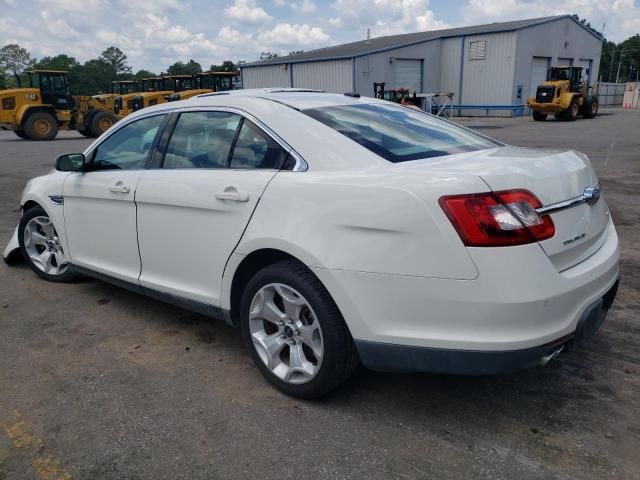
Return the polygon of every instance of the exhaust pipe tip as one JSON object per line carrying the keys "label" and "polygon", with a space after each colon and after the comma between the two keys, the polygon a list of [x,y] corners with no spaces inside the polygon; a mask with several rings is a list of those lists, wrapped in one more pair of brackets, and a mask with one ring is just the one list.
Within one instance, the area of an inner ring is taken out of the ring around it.
{"label": "exhaust pipe tip", "polygon": [[541,357],[538,361],[537,366],[542,367],[546,366],[549,362],[555,358],[564,350],[565,346],[566,345],[561,345],[560,347],[545,355]]}

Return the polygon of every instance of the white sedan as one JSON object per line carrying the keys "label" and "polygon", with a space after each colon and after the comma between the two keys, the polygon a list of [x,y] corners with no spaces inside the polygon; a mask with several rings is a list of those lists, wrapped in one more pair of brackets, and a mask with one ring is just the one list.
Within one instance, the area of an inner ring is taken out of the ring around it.
{"label": "white sedan", "polygon": [[4,255],[8,262],[19,252],[36,274],[50,281],[70,281],[77,275],[92,276],[238,325],[258,368],[275,387],[290,395],[308,399],[326,393],[348,378],[360,362],[371,369],[493,375],[545,363],[566,346],[590,338],[598,329],[614,299],[618,284],[619,241],[597,178],[586,155],[573,151],[537,150],[509,146],[427,114],[376,99],[287,89],[210,94],[145,109],[124,119],[99,138],[82,154],[63,155],[56,160],[56,171],[29,181],[21,199],[23,217]]}

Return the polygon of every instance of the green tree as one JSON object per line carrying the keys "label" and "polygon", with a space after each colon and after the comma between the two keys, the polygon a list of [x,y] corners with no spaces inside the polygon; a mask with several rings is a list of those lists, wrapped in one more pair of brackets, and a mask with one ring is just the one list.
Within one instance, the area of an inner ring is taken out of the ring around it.
{"label": "green tree", "polygon": [[179,61],[168,67],[167,72],[170,75],[193,75],[202,72],[202,68],[200,64],[192,59],[186,63]]}
{"label": "green tree", "polygon": [[211,65],[209,71],[224,72],[235,72],[237,71],[237,67],[232,61],[228,60],[224,61],[223,61],[221,65]]}
{"label": "green tree", "polygon": [[25,70],[33,64],[30,53],[25,49],[16,44],[9,44],[0,48],[0,71],[5,72],[5,75],[12,75],[14,78],[17,86],[20,87],[22,83],[21,80],[21,76]]}
{"label": "green tree", "polygon": [[86,62],[82,65],[70,71],[70,81],[71,89],[73,94],[88,95],[110,92],[111,82],[115,79],[111,65],[101,59],[93,59]]}
{"label": "green tree", "polygon": [[261,52],[260,60],[271,60],[279,57],[279,54],[274,52],[266,51],[267,52],[263,51],[264,52]]}
{"label": "green tree", "polygon": [[109,65],[112,73],[112,80],[115,80],[119,75],[132,73],[132,69],[128,62],[127,56],[118,48],[113,46],[111,46],[102,52],[99,59]]}
{"label": "green tree", "polygon": [[48,56],[43,58],[36,62],[34,68],[41,69],[71,71],[75,68],[79,67],[80,63],[76,59],[65,54],[60,54],[53,57]]}
{"label": "green tree", "polygon": [[142,80],[143,78],[147,78],[159,76],[157,74],[151,71],[142,69],[140,70],[139,70],[135,73],[134,78],[136,80]]}
{"label": "green tree", "polygon": [[289,56],[294,55],[298,55],[304,53],[304,50],[298,50],[294,51],[290,51],[288,54]]}

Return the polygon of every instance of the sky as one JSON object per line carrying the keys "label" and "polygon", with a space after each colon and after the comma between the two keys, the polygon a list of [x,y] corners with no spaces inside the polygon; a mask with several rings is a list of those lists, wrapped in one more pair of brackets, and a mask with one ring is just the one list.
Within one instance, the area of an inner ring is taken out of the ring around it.
{"label": "sky", "polygon": [[257,60],[263,50],[285,54],[291,51],[308,50],[364,39],[369,27],[372,37],[569,13],[576,13],[586,18],[599,30],[605,22],[605,37],[618,42],[640,31],[640,0],[324,0],[8,0],[0,0],[0,46],[10,43],[17,43],[26,48],[37,58],[65,53],[83,62],[96,57],[107,47],[113,45],[125,52],[134,70],[145,69],[160,72],[176,61],[196,60],[205,68],[228,59],[235,62]]}

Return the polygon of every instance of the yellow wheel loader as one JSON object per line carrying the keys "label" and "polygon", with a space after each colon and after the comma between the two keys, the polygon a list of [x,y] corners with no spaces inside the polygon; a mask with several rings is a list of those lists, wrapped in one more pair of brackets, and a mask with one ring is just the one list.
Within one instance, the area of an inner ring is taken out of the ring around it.
{"label": "yellow wheel loader", "polygon": [[207,72],[199,73],[194,76],[194,84],[193,88],[189,89],[184,88],[180,90],[176,90],[176,93],[170,94],[167,101],[177,101],[187,99],[197,95],[208,93],[232,90],[232,84],[233,78],[237,75],[233,72],[212,72]]}
{"label": "yellow wheel loader", "polygon": [[90,97],[77,97],[77,115],[76,122],[77,130],[82,134],[88,137],[97,137],[107,130],[121,118],[116,110],[116,99],[124,95],[132,94],[138,92],[138,82],[129,80],[120,80],[112,82],[110,93],[97,94]]}
{"label": "yellow wheel loader", "polygon": [[532,112],[532,116],[535,121],[544,121],[550,113],[563,120],[574,121],[579,114],[588,119],[594,118],[599,110],[598,95],[590,91],[586,80],[582,79],[582,67],[551,67],[547,73],[547,81],[537,87],[536,97],[528,99],[527,104]]}
{"label": "yellow wheel loader", "polygon": [[70,130],[75,128],[75,110],[76,100],[70,95],[67,72],[51,70],[34,70],[28,72],[29,82],[29,87],[0,90],[0,129],[11,130],[20,138],[34,140],[51,140],[55,138],[59,129]]}
{"label": "yellow wheel loader", "polygon": [[[152,77],[152,78],[143,78],[140,92],[132,95],[121,96],[118,102],[118,114],[121,118],[140,109],[167,102],[169,95],[175,92],[176,85],[180,84],[172,77]],[[177,76],[188,80],[192,78],[189,74],[184,76]]]}

